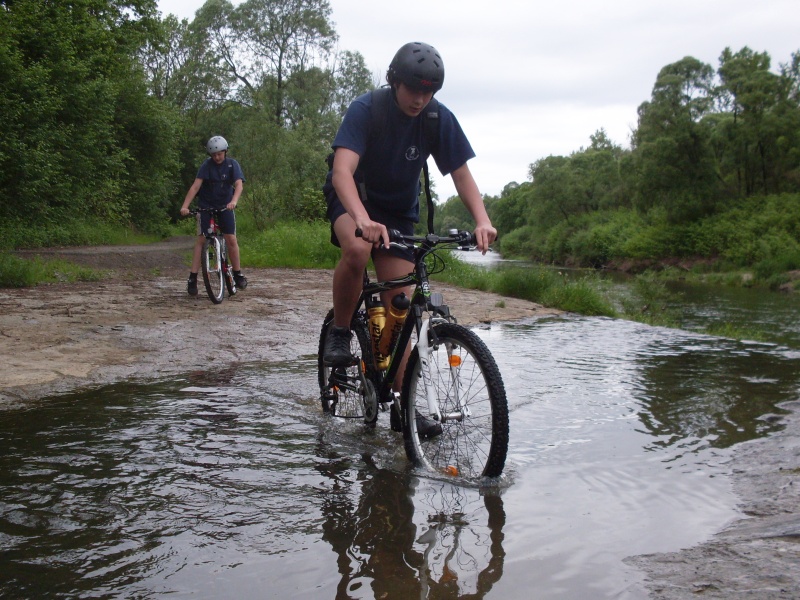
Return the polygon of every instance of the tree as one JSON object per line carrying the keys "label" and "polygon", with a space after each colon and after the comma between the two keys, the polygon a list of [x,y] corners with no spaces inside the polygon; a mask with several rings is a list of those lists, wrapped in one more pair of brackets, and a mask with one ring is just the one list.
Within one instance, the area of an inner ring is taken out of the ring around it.
{"label": "tree", "polygon": [[[0,180],[7,195],[15,200],[0,207],[4,216],[44,220],[87,217],[125,223],[131,217],[131,206],[140,200],[131,188],[131,158],[145,154],[147,137],[135,128],[154,124],[128,118],[129,110],[151,115],[148,97],[138,92],[144,80],[134,56],[154,30],[155,1],[151,0],[74,0],[68,3],[39,0],[3,1],[0,17],[4,97],[0,104],[5,137],[0,162]],[[167,175],[158,164],[148,172],[152,187]],[[163,125],[164,114],[156,117]]]}
{"label": "tree", "polygon": [[659,73],[651,95],[651,100],[640,105],[638,125],[632,139],[637,176],[636,186],[637,190],[636,205],[644,211],[655,206],[663,206],[673,221],[693,220],[713,211],[716,199],[715,190],[716,174],[711,142],[711,132],[704,118],[713,107],[713,71],[711,67],[691,57],[687,57],[663,68]]}
{"label": "tree", "polygon": [[792,159],[791,154],[797,154],[797,136],[796,132],[798,105],[794,92],[791,67],[786,67],[781,76],[770,71],[770,56],[766,53],[757,53],[746,47],[734,54],[728,47],[722,52],[718,72],[721,83],[717,95],[720,104],[732,117],[720,123],[725,127],[724,137],[728,142],[727,150],[731,157],[726,162],[731,165],[738,195],[748,196],[757,192],[768,193],[784,191],[785,186],[784,177],[786,171],[797,165],[796,157]]}
{"label": "tree", "polygon": [[233,10],[231,15],[233,32],[243,50],[238,61],[232,55],[229,60],[230,66],[249,94],[271,107],[274,123],[283,126],[288,120],[287,97],[291,92],[291,88],[305,79],[297,74],[308,72],[325,63],[336,40],[336,35],[330,20],[331,10],[328,0],[248,0]]}

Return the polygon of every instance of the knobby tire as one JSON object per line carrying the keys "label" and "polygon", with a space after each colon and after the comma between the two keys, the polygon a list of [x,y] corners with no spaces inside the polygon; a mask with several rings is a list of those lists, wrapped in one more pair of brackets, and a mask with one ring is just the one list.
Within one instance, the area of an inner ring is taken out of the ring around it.
{"label": "knobby tire", "polygon": [[[351,353],[356,356],[365,374],[362,379],[358,364],[346,367],[338,367],[332,368],[325,365],[323,359],[325,341],[333,324],[333,310],[331,309],[325,319],[320,334],[318,350],[318,379],[321,403],[323,411],[337,417],[363,419],[366,424],[375,425],[378,414],[377,392],[373,374],[371,342],[366,322],[361,318],[355,317],[351,324],[352,337],[351,342]],[[336,372],[338,385],[330,386],[331,373]]]}
{"label": "knobby tire", "polygon": [[222,265],[223,256],[222,251],[222,246],[219,238],[214,237],[205,241],[203,247],[202,261],[201,261],[204,284],[209,297],[213,303],[217,304],[221,303],[224,297],[225,286]]}
{"label": "knobby tire", "polygon": [[470,480],[498,477],[503,471],[507,454],[509,427],[507,400],[500,372],[489,350],[475,333],[460,325],[449,323],[441,323],[433,326],[429,333],[430,345],[429,365],[430,381],[440,412],[444,415],[461,414],[455,400],[459,395],[471,414],[460,419],[443,420],[441,434],[428,440],[421,439],[417,432],[416,413],[429,417],[428,403],[418,347],[412,351],[405,372],[402,395],[404,444],[408,458],[416,466],[423,466],[435,472],[458,476]]}

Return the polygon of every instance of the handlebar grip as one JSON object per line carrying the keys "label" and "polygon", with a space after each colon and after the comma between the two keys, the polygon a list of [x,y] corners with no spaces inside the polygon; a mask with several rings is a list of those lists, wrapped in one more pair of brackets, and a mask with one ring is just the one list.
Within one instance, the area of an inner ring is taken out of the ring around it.
{"label": "handlebar grip", "polygon": [[[392,242],[402,238],[402,234],[398,230],[394,229],[387,229],[389,237],[389,241]],[[359,238],[363,238],[363,232],[360,228],[356,228],[355,233],[355,237]]]}

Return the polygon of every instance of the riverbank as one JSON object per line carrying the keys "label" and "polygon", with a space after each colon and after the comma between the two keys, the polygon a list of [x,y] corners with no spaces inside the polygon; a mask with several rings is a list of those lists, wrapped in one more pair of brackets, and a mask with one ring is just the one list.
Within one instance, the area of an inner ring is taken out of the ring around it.
{"label": "riverbank", "polygon": [[[167,377],[208,366],[208,340],[215,341],[215,360],[219,366],[256,361],[288,361],[316,354],[319,322],[329,307],[331,271],[266,269],[246,270],[251,285],[232,299],[215,306],[203,295],[191,299],[185,292],[186,262],[192,239],[178,238],[149,246],[63,249],[37,252],[110,272],[100,283],[55,284],[23,289],[0,289],[0,357],[5,367],[0,382],[0,410],[13,408],[61,392],[125,380]],[[630,557],[628,562],[645,572],[651,599],[708,598],[731,599],[800,598],[800,443],[800,401],[786,405],[788,414],[765,417],[782,421],[784,430],[767,438],[740,445],[734,451],[729,473],[744,517],[703,544],[674,553]],[[529,302],[437,284],[464,324],[472,325],[494,321],[509,321],[556,313]]]}

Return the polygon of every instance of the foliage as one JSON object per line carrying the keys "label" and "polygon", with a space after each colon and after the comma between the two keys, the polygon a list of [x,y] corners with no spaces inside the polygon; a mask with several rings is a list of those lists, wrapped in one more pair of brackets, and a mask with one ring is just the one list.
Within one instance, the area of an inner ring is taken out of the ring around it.
{"label": "foliage", "polygon": [[304,268],[333,268],[340,257],[340,250],[330,243],[330,226],[322,221],[308,222],[286,221],[272,225],[263,231],[251,232],[242,236],[241,250],[243,264],[255,267]]}
{"label": "foliage", "polygon": [[630,291],[630,295],[621,299],[621,303],[624,316],[629,319],[653,325],[680,327],[682,320],[678,295],[669,290],[666,283],[653,273],[645,273],[634,278]]}
{"label": "foliage", "polygon": [[102,279],[103,274],[93,270],[60,260],[24,259],[7,252],[0,252],[0,288],[12,288],[31,287],[41,283],[87,281],[97,281]]}
{"label": "foliage", "polygon": [[482,290],[536,302],[552,308],[588,315],[614,316],[616,312],[611,304],[602,294],[597,280],[590,278],[570,280],[553,270],[541,267],[524,268],[524,267],[487,270],[456,260],[449,260],[444,271],[433,276],[434,279],[447,281],[462,287]]}
{"label": "foliage", "polygon": [[135,244],[150,243],[164,237],[160,235],[142,233],[127,225],[104,222],[98,218],[77,219],[68,217],[53,223],[31,223],[12,219],[5,223],[7,230],[0,243],[0,251],[7,251],[17,248],[24,249],[43,247]]}
{"label": "foliage", "polygon": [[609,141],[602,130],[591,137],[591,145],[568,156],[549,156],[531,164],[529,182],[508,185],[489,212],[501,236],[499,247],[505,254],[551,263],[600,267],[627,258],[656,261],[663,258],[703,256],[719,259],[720,264],[744,266],[760,264],[759,273],[794,265],[800,233],[795,213],[800,184],[800,52],[776,72],[770,71],[770,56],[744,48],[738,52],[723,51],[717,71],[690,56],[663,68],[658,74],[650,100],[640,104],[638,125],[631,137],[631,150],[624,150]]}
{"label": "foliage", "polygon": [[[434,233],[442,234],[452,229],[471,231],[476,227],[473,218],[464,204],[458,196],[453,196],[443,203],[435,206],[434,217]],[[424,194],[420,200],[421,204],[425,202]]]}
{"label": "foliage", "polygon": [[666,207],[668,219],[673,222],[690,221],[713,212],[715,200],[715,175],[709,128],[703,118],[712,108],[712,68],[691,57],[687,57],[677,63],[664,67],[658,75],[652,93],[652,100],[639,106],[639,126],[633,138],[636,179],[636,205],[645,211],[655,205]]}
{"label": "foliage", "polygon": [[[159,226],[146,207],[156,193],[163,201],[172,164],[170,155],[160,156],[154,153],[170,146],[174,114],[147,95],[140,69],[133,56],[153,28],[155,5],[151,0],[78,0],[66,4],[41,0],[17,0],[5,3],[0,14],[2,68],[0,78],[4,91],[0,106],[4,128],[4,142],[0,157],[0,183],[14,202],[2,203],[0,217],[24,217],[35,222],[56,222],[68,214],[97,217],[107,222],[132,222],[144,228]],[[163,145],[153,145],[153,138],[163,140]]]}

